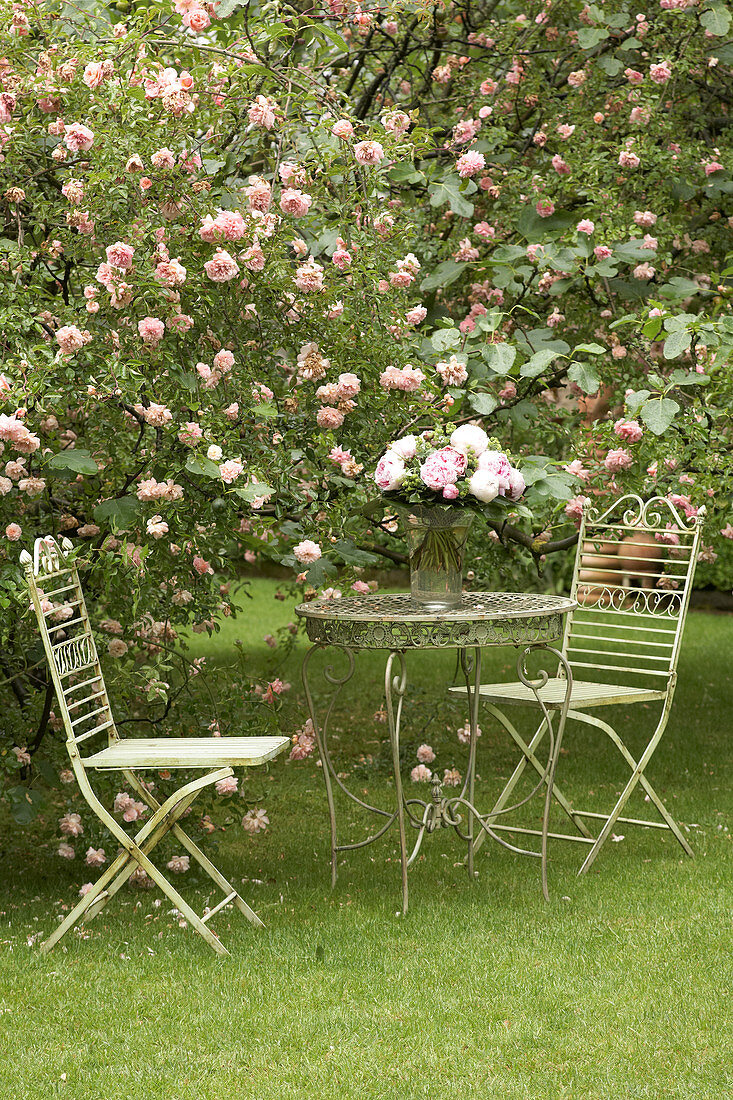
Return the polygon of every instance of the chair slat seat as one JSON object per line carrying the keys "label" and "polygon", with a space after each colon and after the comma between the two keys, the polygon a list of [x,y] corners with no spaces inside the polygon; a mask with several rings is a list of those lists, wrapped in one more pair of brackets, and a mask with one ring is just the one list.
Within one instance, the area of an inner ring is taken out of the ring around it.
{"label": "chair slat seat", "polygon": [[[573,680],[570,702],[571,709],[579,710],[611,705],[653,701],[665,698],[666,692],[638,687],[579,681]],[[517,706],[538,705],[537,700],[532,690],[519,681],[506,683],[494,683],[481,685],[479,693],[483,700]],[[551,678],[539,691],[540,698],[549,709],[559,709],[564,703],[567,681],[560,678]],[[466,687],[451,688],[451,692],[466,694]]]}
{"label": "chair slat seat", "polygon": [[148,739],[142,738],[123,739],[83,760],[85,766],[98,770],[115,770],[131,768],[189,768],[217,766],[257,766],[273,759],[289,744],[289,738],[281,736],[256,737],[245,736],[241,737],[201,737],[183,738],[169,737]]}

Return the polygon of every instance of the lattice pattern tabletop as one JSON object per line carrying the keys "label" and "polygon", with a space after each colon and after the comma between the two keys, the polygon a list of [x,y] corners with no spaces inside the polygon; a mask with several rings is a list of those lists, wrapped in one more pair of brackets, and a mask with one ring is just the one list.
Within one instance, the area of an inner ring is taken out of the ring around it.
{"label": "lattice pattern tabletop", "polygon": [[306,620],[306,631],[311,641],[324,645],[334,644],[364,648],[400,650],[410,648],[459,648],[481,646],[535,644],[554,640],[562,634],[564,614],[578,606],[575,601],[565,597],[531,593],[477,592],[464,594],[461,606],[451,611],[427,612],[413,603],[408,593],[363,595],[332,600],[319,600],[299,605],[295,612]]}

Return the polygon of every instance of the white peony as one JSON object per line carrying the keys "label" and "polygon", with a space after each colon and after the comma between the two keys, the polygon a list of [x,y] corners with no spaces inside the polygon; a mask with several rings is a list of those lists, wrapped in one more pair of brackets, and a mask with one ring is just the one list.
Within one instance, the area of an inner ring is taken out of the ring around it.
{"label": "white peony", "polygon": [[408,460],[414,457],[416,453],[417,440],[414,435],[409,435],[393,442],[390,446],[390,450],[404,460]]}
{"label": "white peony", "polygon": [[488,437],[485,431],[476,425],[466,424],[455,429],[450,438],[450,445],[465,453],[472,452],[477,456],[483,453],[488,448]]}
{"label": "white peony", "polygon": [[487,471],[481,470],[477,470],[472,476],[469,482],[469,492],[479,500],[483,502],[487,503],[495,499],[499,493],[500,483],[497,477]]}
{"label": "white peony", "polygon": [[395,491],[401,485],[406,473],[404,461],[396,451],[389,449],[378,462],[374,475],[374,479],[381,492]]}

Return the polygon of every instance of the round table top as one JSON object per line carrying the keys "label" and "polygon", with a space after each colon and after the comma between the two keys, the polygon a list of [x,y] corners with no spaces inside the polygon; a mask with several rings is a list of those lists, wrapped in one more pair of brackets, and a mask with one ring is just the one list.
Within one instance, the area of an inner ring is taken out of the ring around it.
{"label": "round table top", "polygon": [[530,593],[492,592],[464,593],[460,607],[440,612],[430,612],[413,603],[409,593],[371,594],[302,603],[295,612],[305,619],[309,639],[320,644],[350,645],[360,648],[415,648],[513,644],[535,644],[553,640],[562,633],[563,615],[577,607],[577,602],[567,597]]}

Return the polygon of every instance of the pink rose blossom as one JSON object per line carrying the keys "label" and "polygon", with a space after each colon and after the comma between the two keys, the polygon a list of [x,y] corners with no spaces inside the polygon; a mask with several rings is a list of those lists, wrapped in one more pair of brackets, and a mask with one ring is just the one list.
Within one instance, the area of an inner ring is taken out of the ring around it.
{"label": "pink rose blossom", "polygon": [[219,465],[220,478],[227,484],[232,484],[242,473],[244,469],[242,462],[238,459],[230,459]]}
{"label": "pink rose blossom", "polygon": [[245,831],[251,835],[255,835],[266,830],[270,822],[265,810],[261,808],[254,808],[246,813],[242,820],[242,826]]}
{"label": "pink rose blossom", "polygon": [[384,151],[383,147],[379,142],[371,140],[367,140],[356,143],[353,147],[354,156],[357,162],[363,166],[371,166],[379,164],[384,157]]}
{"label": "pink rose blossom", "polygon": [[303,292],[308,293],[319,291],[323,289],[323,278],[324,270],[322,266],[312,259],[311,259],[300,265],[294,278],[294,282],[297,289]]}
{"label": "pink rose blossom", "polygon": [[80,815],[76,813],[67,812],[59,821],[59,828],[62,834],[73,837],[77,837],[83,834],[84,830]]}
{"label": "pink rose blossom", "polygon": [[480,172],[484,169],[486,163],[483,154],[475,150],[470,150],[457,159],[456,168],[461,178],[468,178],[473,176]]}
{"label": "pink rose blossom", "polygon": [[259,94],[256,99],[250,106],[248,110],[248,116],[249,120],[254,126],[268,130],[270,130],[274,127],[276,119],[275,112],[276,105],[273,100]]}
{"label": "pink rose blossom", "polygon": [[190,857],[187,855],[175,855],[167,862],[166,867],[171,871],[178,874],[187,872],[190,868]]}
{"label": "pink rose blossom", "polygon": [[595,229],[594,222],[588,219],[583,219],[577,224],[576,228],[577,232],[592,235]]}
{"label": "pink rose blossom", "polygon": [[654,226],[657,221],[657,215],[650,211],[635,211],[633,218],[636,225],[646,228],[650,228]]}
{"label": "pink rose blossom", "polygon": [[546,199],[544,200],[539,200],[536,204],[535,209],[539,216],[544,218],[552,216],[555,211],[554,203]]}
{"label": "pink rose blossom", "polygon": [[214,571],[209,562],[199,556],[195,556],[192,563],[194,570],[197,574],[202,576],[208,574],[213,575]]}
{"label": "pink rose blossom", "polygon": [[431,746],[427,744],[423,744],[418,747],[416,754],[419,763],[424,764],[430,764],[435,760],[436,755]]}
{"label": "pink rose blossom", "polygon": [[640,158],[634,153],[629,150],[622,150],[619,155],[618,160],[619,166],[634,169],[639,167],[640,163]]}
{"label": "pink rose blossom", "polygon": [[638,422],[634,420],[618,419],[614,425],[614,430],[619,438],[631,443],[636,443],[643,437],[643,430]]}
{"label": "pink rose blossom", "polygon": [[95,849],[93,847],[89,847],[86,853],[85,863],[90,866],[101,866],[105,864],[106,858],[105,850],[103,848]]}
{"label": "pink rose blossom", "polygon": [[616,450],[610,450],[607,454],[604,460],[604,468],[610,472],[615,472],[622,471],[629,468],[633,465],[634,460],[630,453],[624,449],[618,449]]}
{"label": "pink rose blossom", "polygon": [[64,126],[64,141],[70,152],[88,151],[93,145],[95,136],[92,130],[80,123],[74,123]]}
{"label": "pink rose blossom", "polygon": [[296,559],[300,564],[312,564],[321,558],[322,554],[320,546],[316,543],[310,540],[304,540],[295,546],[293,552]]}
{"label": "pink rose blossom", "polygon": [[283,213],[289,214],[297,218],[305,216],[308,212],[312,204],[312,197],[298,189],[288,188],[282,192],[279,205]]}
{"label": "pink rose blossom", "polygon": [[108,264],[116,268],[123,270],[129,269],[132,265],[134,251],[133,247],[123,242],[118,242],[107,247],[106,254]]}
{"label": "pink rose blossom", "polygon": [[221,796],[227,796],[237,793],[238,781],[235,776],[229,776],[218,781],[215,785],[216,792]]}
{"label": "pink rose blossom", "polygon": [[429,782],[432,777],[432,773],[430,769],[423,764],[419,764],[412,769],[410,775],[411,781],[415,783],[424,782]]}
{"label": "pink rose blossom", "polygon": [[145,344],[153,346],[157,345],[164,336],[165,328],[164,322],[156,318],[151,317],[147,317],[138,322],[138,331],[140,336]]}
{"label": "pink rose blossom", "polygon": [[579,522],[582,516],[584,507],[590,502],[590,498],[583,495],[579,495],[567,501],[564,511],[567,516],[575,521]]}
{"label": "pink rose blossom", "polygon": [[11,523],[6,527],[5,532],[6,538],[10,541],[18,541],[22,535],[22,528],[16,523]]}
{"label": "pink rose blossom", "polygon": [[331,133],[340,138],[347,139],[353,136],[354,132],[354,128],[351,122],[346,119],[340,119],[331,127]]}
{"label": "pink rose blossom", "polygon": [[666,60],[658,64],[652,64],[650,67],[650,77],[653,82],[657,84],[664,84],[672,77],[672,70],[671,65]]}
{"label": "pink rose blossom", "polygon": [[214,282],[220,283],[229,281],[236,277],[240,269],[235,259],[225,250],[218,248],[215,253],[213,258],[204,264],[204,269],[208,277]]}

